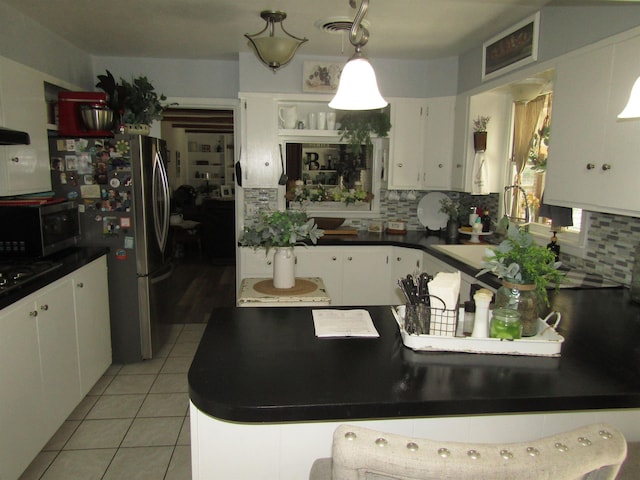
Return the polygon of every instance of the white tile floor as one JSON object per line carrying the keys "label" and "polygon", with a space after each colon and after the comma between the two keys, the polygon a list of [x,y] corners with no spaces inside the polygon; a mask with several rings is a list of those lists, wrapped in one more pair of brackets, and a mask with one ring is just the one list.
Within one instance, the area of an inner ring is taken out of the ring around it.
{"label": "white tile floor", "polygon": [[126,365],[112,365],[52,438],[20,478],[20,480],[191,480],[190,435],[188,409],[188,391],[187,372],[206,324],[175,324],[170,341],[152,360]]}

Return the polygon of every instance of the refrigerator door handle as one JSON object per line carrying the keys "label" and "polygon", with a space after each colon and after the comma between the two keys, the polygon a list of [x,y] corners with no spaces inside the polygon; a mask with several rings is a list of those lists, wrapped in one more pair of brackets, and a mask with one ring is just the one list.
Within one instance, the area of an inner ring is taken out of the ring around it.
{"label": "refrigerator door handle", "polygon": [[170,191],[167,173],[161,157],[160,152],[156,152],[153,165],[153,174],[152,182],[153,186],[152,195],[152,201],[154,213],[154,226],[157,241],[161,251],[164,252],[166,247],[168,236],[170,212]]}

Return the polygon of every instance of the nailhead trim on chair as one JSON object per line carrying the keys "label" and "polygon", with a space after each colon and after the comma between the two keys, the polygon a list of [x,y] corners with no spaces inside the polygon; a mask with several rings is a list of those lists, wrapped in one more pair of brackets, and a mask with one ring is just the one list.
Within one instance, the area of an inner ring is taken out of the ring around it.
{"label": "nailhead trim on chair", "polygon": [[357,437],[357,435],[353,432],[346,432],[345,434],[345,438],[348,440],[352,441],[356,439]]}
{"label": "nailhead trim on chair", "polygon": [[375,440],[375,444],[380,447],[384,447],[387,446],[388,442],[385,438],[380,437]]}
{"label": "nailhead trim on chair", "polygon": [[419,447],[415,442],[408,442],[406,446],[408,450],[415,452],[416,451],[420,448]]}

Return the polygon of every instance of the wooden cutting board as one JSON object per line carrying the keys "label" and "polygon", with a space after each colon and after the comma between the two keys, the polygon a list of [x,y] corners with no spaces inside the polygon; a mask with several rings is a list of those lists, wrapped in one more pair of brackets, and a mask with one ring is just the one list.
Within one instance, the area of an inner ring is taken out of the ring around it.
{"label": "wooden cutting board", "polygon": [[327,229],[323,230],[325,235],[356,235],[358,234],[358,230],[353,228],[345,227],[343,228],[331,229]]}

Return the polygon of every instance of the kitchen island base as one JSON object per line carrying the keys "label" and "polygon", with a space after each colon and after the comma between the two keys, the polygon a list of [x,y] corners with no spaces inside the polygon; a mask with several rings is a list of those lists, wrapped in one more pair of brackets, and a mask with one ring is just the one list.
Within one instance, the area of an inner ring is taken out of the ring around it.
{"label": "kitchen island base", "polygon": [[203,413],[194,404],[190,403],[192,468],[192,479],[231,478],[238,480],[262,478],[274,480],[298,480],[308,478],[312,463],[318,458],[330,457],[333,431],[339,424],[354,424],[391,433],[447,441],[484,442],[519,442],[554,434],[588,424],[599,422],[608,423],[620,429],[628,441],[640,441],[640,409],[593,410],[589,411],[519,414],[462,416],[419,418],[278,423],[244,423],[223,421]]}

